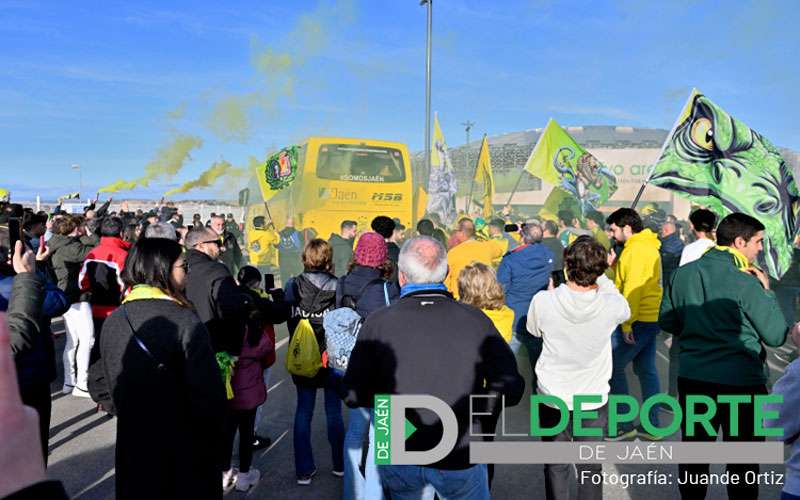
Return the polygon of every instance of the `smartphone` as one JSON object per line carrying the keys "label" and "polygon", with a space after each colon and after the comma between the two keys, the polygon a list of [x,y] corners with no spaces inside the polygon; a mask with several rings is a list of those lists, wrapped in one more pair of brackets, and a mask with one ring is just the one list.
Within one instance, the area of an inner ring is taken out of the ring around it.
{"label": "smartphone", "polygon": [[[13,257],[17,241],[25,241],[24,238],[21,221],[19,218],[14,217],[9,219],[8,225],[10,244],[10,253]],[[23,250],[24,253],[24,247]]]}
{"label": "smartphone", "polygon": [[264,277],[264,290],[268,291],[274,289],[275,287],[275,283],[274,274],[265,274]]}

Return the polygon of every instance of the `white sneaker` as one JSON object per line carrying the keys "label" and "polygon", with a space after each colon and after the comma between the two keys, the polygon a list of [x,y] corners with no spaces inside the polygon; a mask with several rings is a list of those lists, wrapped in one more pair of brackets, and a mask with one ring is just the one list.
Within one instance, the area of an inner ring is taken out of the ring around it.
{"label": "white sneaker", "polygon": [[71,395],[76,397],[85,398],[91,398],[91,396],[89,392],[82,389],[76,386],[75,386],[71,392]]}
{"label": "white sneaker", "polygon": [[261,474],[259,470],[255,468],[251,468],[250,472],[244,473],[239,473],[236,483],[235,489],[238,491],[247,491],[258,483],[261,477]]}
{"label": "white sneaker", "polygon": [[340,471],[332,470],[331,472],[333,476],[340,478],[343,478],[344,476],[344,471]]}
{"label": "white sneaker", "polygon": [[239,474],[237,469],[233,468],[229,470],[224,472],[222,478],[222,487],[224,492],[230,491],[234,486],[237,482]]}
{"label": "white sneaker", "polygon": [[62,387],[62,394],[68,395],[66,394],[71,394],[74,388],[74,386],[73,386],[65,384]]}

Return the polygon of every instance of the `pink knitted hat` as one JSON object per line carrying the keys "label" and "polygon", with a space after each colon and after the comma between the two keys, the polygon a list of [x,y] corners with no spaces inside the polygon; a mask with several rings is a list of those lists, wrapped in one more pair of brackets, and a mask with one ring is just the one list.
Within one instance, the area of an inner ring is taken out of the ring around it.
{"label": "pink knitted hat", "polygon": [[383,237],[377,233],[373,232],[367,232],[360,236],[354,253],[355,259],[355,263],[359,265],[376,268],[384,264],[386,260],[388,252],[386,243]]}

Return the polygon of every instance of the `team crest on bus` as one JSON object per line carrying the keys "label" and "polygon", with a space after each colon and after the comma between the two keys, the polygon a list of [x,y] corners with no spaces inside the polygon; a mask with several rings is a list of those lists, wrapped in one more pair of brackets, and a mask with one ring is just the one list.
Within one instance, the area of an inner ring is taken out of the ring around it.
{"label": "team crest on bus", "polygon": [[265,171],[266,181],[272,190],[280,190],[285,188],[295,179],[297,170],[297,146],[291,146],[281,150],[267,159]]}

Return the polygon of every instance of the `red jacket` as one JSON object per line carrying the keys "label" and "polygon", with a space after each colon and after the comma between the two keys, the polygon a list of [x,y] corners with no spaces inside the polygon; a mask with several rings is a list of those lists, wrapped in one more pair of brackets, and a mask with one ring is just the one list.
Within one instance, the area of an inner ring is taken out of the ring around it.
{"label": "red jacket", "polygon": [[87,296],[92,308],[92,315],[96,318],[106,318],[120,305],[125,287],[121,278],[123,268],[131,245],[117,237],[101,237],[100,244],[88,253],[85,259],[79,275],[79,282],[82,295]]}

